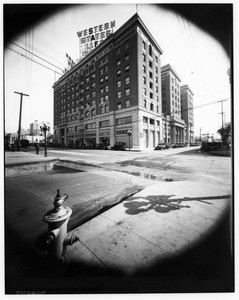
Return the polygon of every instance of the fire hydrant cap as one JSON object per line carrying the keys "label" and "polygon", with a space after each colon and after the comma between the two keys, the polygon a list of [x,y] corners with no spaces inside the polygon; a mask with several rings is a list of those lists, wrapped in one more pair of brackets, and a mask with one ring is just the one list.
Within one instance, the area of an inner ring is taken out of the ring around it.
{"label": "fire hydrant cap", "polygon": [[72,209],[69,207],[61,206],[60,209],[57,210],[53,209],[49,211],[43,216],[43,220],[48,223],[53,222],[58,222],[63,221],[69,217],[72,213]]}

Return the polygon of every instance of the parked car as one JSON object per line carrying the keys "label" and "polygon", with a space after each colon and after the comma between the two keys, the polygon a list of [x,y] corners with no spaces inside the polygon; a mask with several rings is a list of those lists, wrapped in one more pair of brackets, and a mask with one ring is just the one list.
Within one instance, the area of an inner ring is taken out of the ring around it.
{"label": "parked car", "polygon": [[127,150],[125,149],[126,147],[126,143],[124,142],[116,142],[114,146],[111,147],[111,150]]}
{"label": "parked car", "polygon": [[154,150],[162,150],[166,149],[166,145],[163,143],[159,143],[155,148]]}

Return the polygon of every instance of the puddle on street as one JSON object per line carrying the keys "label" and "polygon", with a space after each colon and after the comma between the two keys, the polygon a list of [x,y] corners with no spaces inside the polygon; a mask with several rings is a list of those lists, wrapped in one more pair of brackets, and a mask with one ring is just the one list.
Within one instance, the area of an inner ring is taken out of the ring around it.
{"label": "puddle on street", "polygon": [[29,175],[34,175],[40,174],[38,175],[45,174],[66,174],[84,172],[84,171],[63,166],[47,162],[49,163],[32,164],[28,165],[24,165],[12,167],[6,167],[5,169],[5,173],[7,177],[11,177]]}

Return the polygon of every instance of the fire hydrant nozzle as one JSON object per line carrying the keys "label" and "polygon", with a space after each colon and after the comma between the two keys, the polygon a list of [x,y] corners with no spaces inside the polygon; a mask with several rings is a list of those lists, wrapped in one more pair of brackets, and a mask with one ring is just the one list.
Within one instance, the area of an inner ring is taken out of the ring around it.
{"label": "fire hydrant nozzle", "polygon": [[63,206],[62,205],[68,197],[67,193],[66,195],[65,193],[62,197],[60,194],[60,190],[58,189],[57,188],[57,193],[54,199],[54,202],[53,203],[56,211],[59,207]]}

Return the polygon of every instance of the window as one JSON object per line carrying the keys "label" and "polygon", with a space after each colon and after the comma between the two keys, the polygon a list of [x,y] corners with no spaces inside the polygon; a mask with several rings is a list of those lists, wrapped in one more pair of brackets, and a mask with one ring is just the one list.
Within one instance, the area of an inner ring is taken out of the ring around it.
{"label": "window", "polygon": [[148,100],[144,99],[144,108],[147,108],[147,101]]}
{"label": "window", "polygon": [[126,96],[129,96],[130,94],[130,89],[128,87],[125,91]]}
{"label": "window", "polygon": [[109,85],[105,86],[105,92],[108,92],[109,88],[108,86]]}
{"label": "window", "polygon": [[103,83],[104,79],[102,77],[100,80],[101,85]]}
{"label": "window", "polygon": [[143,72],[146,73],[146,67],[147,66],[143,65]]}
{"label": "window", "polygon": [[86,100],[89,100],[89,94],[86,95]]}
{"label": "window", "polygon": [[104,97],[101,97],[100,99],[100,103],[103,103],[104,99]]}
{"label": "window", "polygon": [[92,109],[91,113],[92,111],[92,116],[95,116],[96,115],[96,111],[97,110],[93,109]]}
{"label": "window", "polygon": [[125,84],[129,84],[130,83],[130,79],[129,76],[125,78]]}
{"label": "window", "polygon": [[146,78],[147,77],[143,76],[143,83],[146,84]]}
{"label": "window", "polygon": [[116,93],[118,94],[117,95],[118,99],[122,98],[121,97],[121,91],[120,91]]}
{"label": "window", "polygon": [[96,91],[92,92],[92,96],[93,98],[96,97],[96,92],[94,92]]}
{"label": "window", "polygon": [[92,83],[91,87],[92,85],[92,88],[94,88],[96,87],[96,83]]}
{"label": "window", "polygon": [[149,45],[149,54],[152,58],[152,47],[153,46]]}
{"label": "window", "polygon": [[153,76],[152,72],[150,70],[149,72],[149,77],[152,78]]}
{"label": "window", "polygon": [[108,75],[105,76],[105,81],[108,81]]}
{"label": "window", "polygon": [[121,63],[121,59],[118,59],[116,63],[118,67]]}
{"label": "window", "polygon": [[95,106],[96,105],[96,101],[94,99],[92,102],[92,106]]}
{"label": "window", "polygon": [[96,73],[92,74],[91,78],[92,76],[92,80],[94,80],[96,75],[94,74]]}
{"label": "window", "polygon": [[117,87],[121,87],[121,81],[119,81],[121,80],[117,81]]}
{"label": "window", "polygon": [[158,92],[158,86],[156,86],[156,92]]}
{"label": "window", "polygon": [[154,119],[150,119],[150,125],[154,125],[155,124],[155,120]]}
{"label": "window", "polygon": [[146,44],[143,40],[143,49],[146,50]]}
{"label": "window", "polygon": [[109,65],[105,66],[105,72],[108,72],[108,66]]}
{"label": "window", "polygon": [[103,75],[104,70],[102,69],[100,69],[100,75]]}
{"label": "window", "polygon": [[110,124],[109,120],[107,120],[99,122],[99,127],[101,128],[109,126]]}
{"label": "window", "polygon": [[89,111],[87,111],[86,114],[86,118],[89,118]]}
{"label": "window", "polygon": [[150,103],[150,110],[153,111],[154,111],[154,107],[153,103]]}
{"label": "window", "polygon": [[156,75],[155,80],[156,78],[156,83],[158,83],[158,77]]}
{"label": "window", "polygon": [[155,56],[156,63],[158,63],[158,58],[159,57]]}
{"label": "window", "polygon": [[102,106],[100,106],[100,114],[103,114],[104,112],[104,107]]}
{"label": "window", "polygon": [[105,97],[105,101],[108,101],[109,100],[109,96],[107,94]]}
{"label": "window", "polygon": [[117,109],[120,110],[121,108],[121,102],[117,103]]}
{"label": "window", "polygon": [[125,103],[126,107],[130,107],[130,100],[128,98]]}
{"label": "window", "polygon": [[130,117],[127,117],[116,119],[116,125],[119,125],[132,123],[132,116],[128,116]]}
{"label": "window", "polygon": [[129,59],[129,54],[126,54],[125,57],[125,61],[128,61]]}
{"label": "window", "polygon": [[150,98],[153,99],[153,93],[150,92]]}
{"label": "window", "polygon": [[127,49],[129,48],[129,42],[127,40],[124,45],[126,50]]}
{"label": "window", "polygon": [[104,88],[101,88],[100,91],[102,95],[104,92]]}
{"label": "window", "polygon": [[152,61],[149,61],[149,67],[152,68]]}
{"label": "window", "polygon": [[108,113],[109,111],[109,105],[106,105],[105,108],[105,112]]}
{"label": "window", "polygon": [[129,65],[125,66],[125,72],[128,72],[129,70]]}
{"label": "window", "polygon": [[143,117],[143,123],[147,123],[146,124],[148,123],[148,118],[147,117]]}
{"label": "window", "polygon": [[120,47],[117,47],[116,50],[116,54],[119,55],[121,51],[120,52]]}
{"label": "window", "polygon": [[143,88],[143,95],[146,95],[146,88]]}
{"label": "window", "polygon": [[152,90],[153,87],[153,83],[151,82],[149,82],[149,85]]}
{"label": "window", "polygon": [[86,83],[89,83],[89,77],[86,78]]}
{"label": "window", "polygon": [[86,92],[90,91],[89,90],[89,86],[86,86]]}
{"label": "window", "polygon": [[117,76],[121,75],[121,70],[118,70],[117,72]]}
{"label": "window", "polygon": [[155,67],[155,71],[157,75],[158,73],[158,67]]}
{"label": "window", "polygon": [[157,113],[159,113],[159,107],[158,106],[156,107]]}
{"label": "window", "polygon": [[143,62],[146,62],[146,56],[143,52]]}

